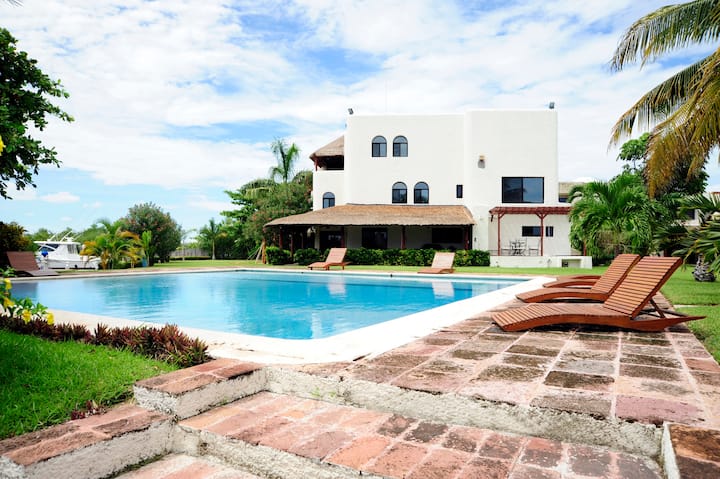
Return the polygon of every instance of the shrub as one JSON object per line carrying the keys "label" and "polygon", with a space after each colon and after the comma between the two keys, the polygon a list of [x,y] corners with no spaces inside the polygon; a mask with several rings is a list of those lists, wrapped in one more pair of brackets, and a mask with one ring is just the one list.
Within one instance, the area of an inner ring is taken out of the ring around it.
{"label": "shrub", "polygon": [[383,264],[383,250],[363,248],[354,249],[349,249],[346,254],[346,260],[354,264],[363,265],[372,265]]}
{"label": "shrub", "polygon": [[268,264],[275,265],[281,265],[288,264],[292,262],[292,256],[290,251],[273,246],[271,246],[266,248],[266,255]]}
{"label": "shrub", "polygon": [[488,251],[476,250],[457,250],[455,257],[455,266],[490,266],[490,256]]}
{"label": "shrub", "polygon": [[314,262],[321,261],[324,257],[321,252],[313,248],[306,248],[297,250],[294,255],[294,261],[300,265],[306,266]]}

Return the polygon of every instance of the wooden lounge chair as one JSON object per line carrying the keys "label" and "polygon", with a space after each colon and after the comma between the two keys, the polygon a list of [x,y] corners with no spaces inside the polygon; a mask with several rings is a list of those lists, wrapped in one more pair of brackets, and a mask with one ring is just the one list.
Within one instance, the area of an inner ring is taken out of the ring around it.
{"label": "wooden lounge chair", "polygon": [[58,276],[57,272],[51,269],[40,269],[36,261],[34,253],[29,251],[12,252],[8,251],[6,253],[8,260],[10,266],[14,269],[16,273],[32,276]]}
{"label": "wooden lounge chair", "polygon": [[453,265],[455,254],[454,252],[436,252],[434,256],[433,261],[430,267],[419,270],[418,273],[427,274],[446,274],[454,272]]}
{"label": "wooden lounge chair", "polygon": [[519,294],[515,297],[525,302],[532,303],[568,298],[579,299],[591,301],[605,301],[627,275],[633,266],[640,260],[640,256],[636,255],[624,255],[628,257],[613,262],[608,269],[590,288],[568,287],[545,287]]}
{"label": "wooden lounge chair", "polygon": [[[703,316],[691,316],[671,311],[662,311],[653,300],[653,297],[681,263],[680,258],[666,257],[646,257],[639,261],[608,299],[603,304],[560,303],[530,304],[526,306],[508,310],[493,314],[492,318],[504,331],[519,331],[543,326],[567,323],[611,326],[628,329],[644,331],[660,331],[669,326],[690,320],[703,318]],[[652,309],[643,310],[650,304]]]}
{"label": "wooden lounge chair", "polygon": [[[560,276],[556,280],[542,285],[547,288],[556,287],[587,286],[593,286],[601,277],[600,275],[588,275],[581,274],[577,275]],[[635,254],[619,254],[612,262],[603,276],[609,275],[617,275],[621,274],[623,278],[630,269],[640,260],[640,256]]]}
{"label": "wooden lounge chair", "polygon": [[316,262],[309,265],[308,268],[312,270],[316,268],[320,269],[327,270],[332,266],[341,266],[344,271],[345,267],[350,262],[345,262],[344,259],[347,249],[348,248],[331,248],[325,261],[320,262]]}

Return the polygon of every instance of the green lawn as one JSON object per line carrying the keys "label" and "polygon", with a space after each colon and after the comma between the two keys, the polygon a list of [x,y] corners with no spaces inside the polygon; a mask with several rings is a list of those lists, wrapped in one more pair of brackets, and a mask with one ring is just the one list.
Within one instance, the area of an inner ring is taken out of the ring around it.
{"label": "green lawn", "polygon": [[148,359],[128,352],[75,342],[53,342],[35,337],[0,330],[0,433],[0,439],[32,431],[68,420],[73,409],[83,409],[87,401],[95,401],[98,405],[107,406],[121,402],[131,397],[132,386],[136,381],[177,369],[169,364]]}

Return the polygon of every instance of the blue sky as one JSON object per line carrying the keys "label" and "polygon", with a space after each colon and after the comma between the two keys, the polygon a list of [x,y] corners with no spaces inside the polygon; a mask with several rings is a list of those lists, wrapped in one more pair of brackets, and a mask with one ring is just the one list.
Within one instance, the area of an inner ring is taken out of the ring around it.
{"label": "blue sky", "polygon": [[[665,1],[604,0],[482,1],[303,0],[297,1],[127,0],[123,1],[25,0],[20,8],[0,1],[2,24],[19,40],[19,44],[51,78],[60,79],[71,96],[59,104],[77,120],[69,125],[54,120],[38,137],[56,149],[63,166],[42,168],[35,188],[11,193],[14,200],[0,200],[0,221],[16,221],[32,232],[42,227],[55,231],[69,227],[82,230],[99,218],[117,219],[136,203],[153,202],[168,212],[186,229],[197,229],[231,206],[224,191],[237,189],[250,180],[266,176],[274,161],[268,144],[281,136],[301,147],[300,168],[312,168],[307,155],[342,134],[348,106],[358,114],[458,113],[473,109],[537,109],[554,100],[559,116],[559,179],[609,179],[621,170],[616,149],[608,149],[610,129],[619,116],[641,95],[692,59],[709,52],[709,47],[680,52],[662,62],[611,74],[607,66],[620,36],[633,20],[663,5]],[[715,158],[709,159],[710,191],[720,191],[720,169]]]}

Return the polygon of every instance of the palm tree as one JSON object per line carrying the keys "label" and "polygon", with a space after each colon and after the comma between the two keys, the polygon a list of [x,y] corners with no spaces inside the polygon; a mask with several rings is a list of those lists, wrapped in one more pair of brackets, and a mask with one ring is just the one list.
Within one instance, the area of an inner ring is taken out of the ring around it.
{"label": "palm tree", "polygon": [[200,229],[198,236],[200,240],[206,243],[211,245],[212,255],[212,259],[215,260],[216,259],[215,250],[216,241],[224,234],[221,229],[222,225],[220,223],[216,223],[212,217],[208,224]]}
{"label": "palm tree", "polygon": [[623,173],[607,182],[597,181],[574,187],[570,190],[569,201],[573,204],[570,213],[571,226],[570,237],[573,247],[577,249],[586,249],[589,254],[598,257],[618,254],[624,252],[647,253],[652,243],[652,223],[653,211],[640,175]]}
{"label": "palm tree", "polygon": [[715,281],[715,273],[720,274],[720,195],[704,195],[700,194],[683,198],[681,205],[681,211],[699,211],[700,226],[688,230],[686,239],[682,242],[684,246],[673,254],[683,256],[686,260],[692,255],[697,255],[697,262],[693,274],[697,281]]}
{"label": "palm tree", "polygon": [[106,219],[99,219],[96,224],[102,225],[106,232],[98,236],[93,241],[86,241],[83,245],[80,255],[96,256],[100,258],[100,265],[102,269],[109,269],[115,267],[122,262],[128,262],[134,265],[141,257],[142,245],[139,237],[134,233],[127,231],[123,231],[121,227],[122,221],[111,222]]}
{"label": "palm tree", "polygon": [[283,138],[278,138],[273,141],[271,145],[271,150],[275,156],[278,164],[270,169],[270,177],[274,179],[279,177],[282,181],[282,183],[286,183],[293,178],[293,167],[299,156],[300,151],[294,142],[289,147],[287,143]]}
{"label": "palm tree", "polygon": [[[701,172],[711,151],[720,145],[720,71],[717,67],[720,62],[720,48],[708,56],[680,71],[645,94],[623,115],[613,127],[611,144],[617,144],[624,137],[630,135],[635,127],[652,130],[648,148],[647,170],[649,191],[651,195],[671,181],[674,174],[684,166],[688,166],[688,176]],[[642,66],[682,47],[716,41],[720,38],[720,0],[696,0],[680,4],[665,6],[637,20],[623,35],[611,60],[611,69],[620,72],[625,66],[639,61]]]}

